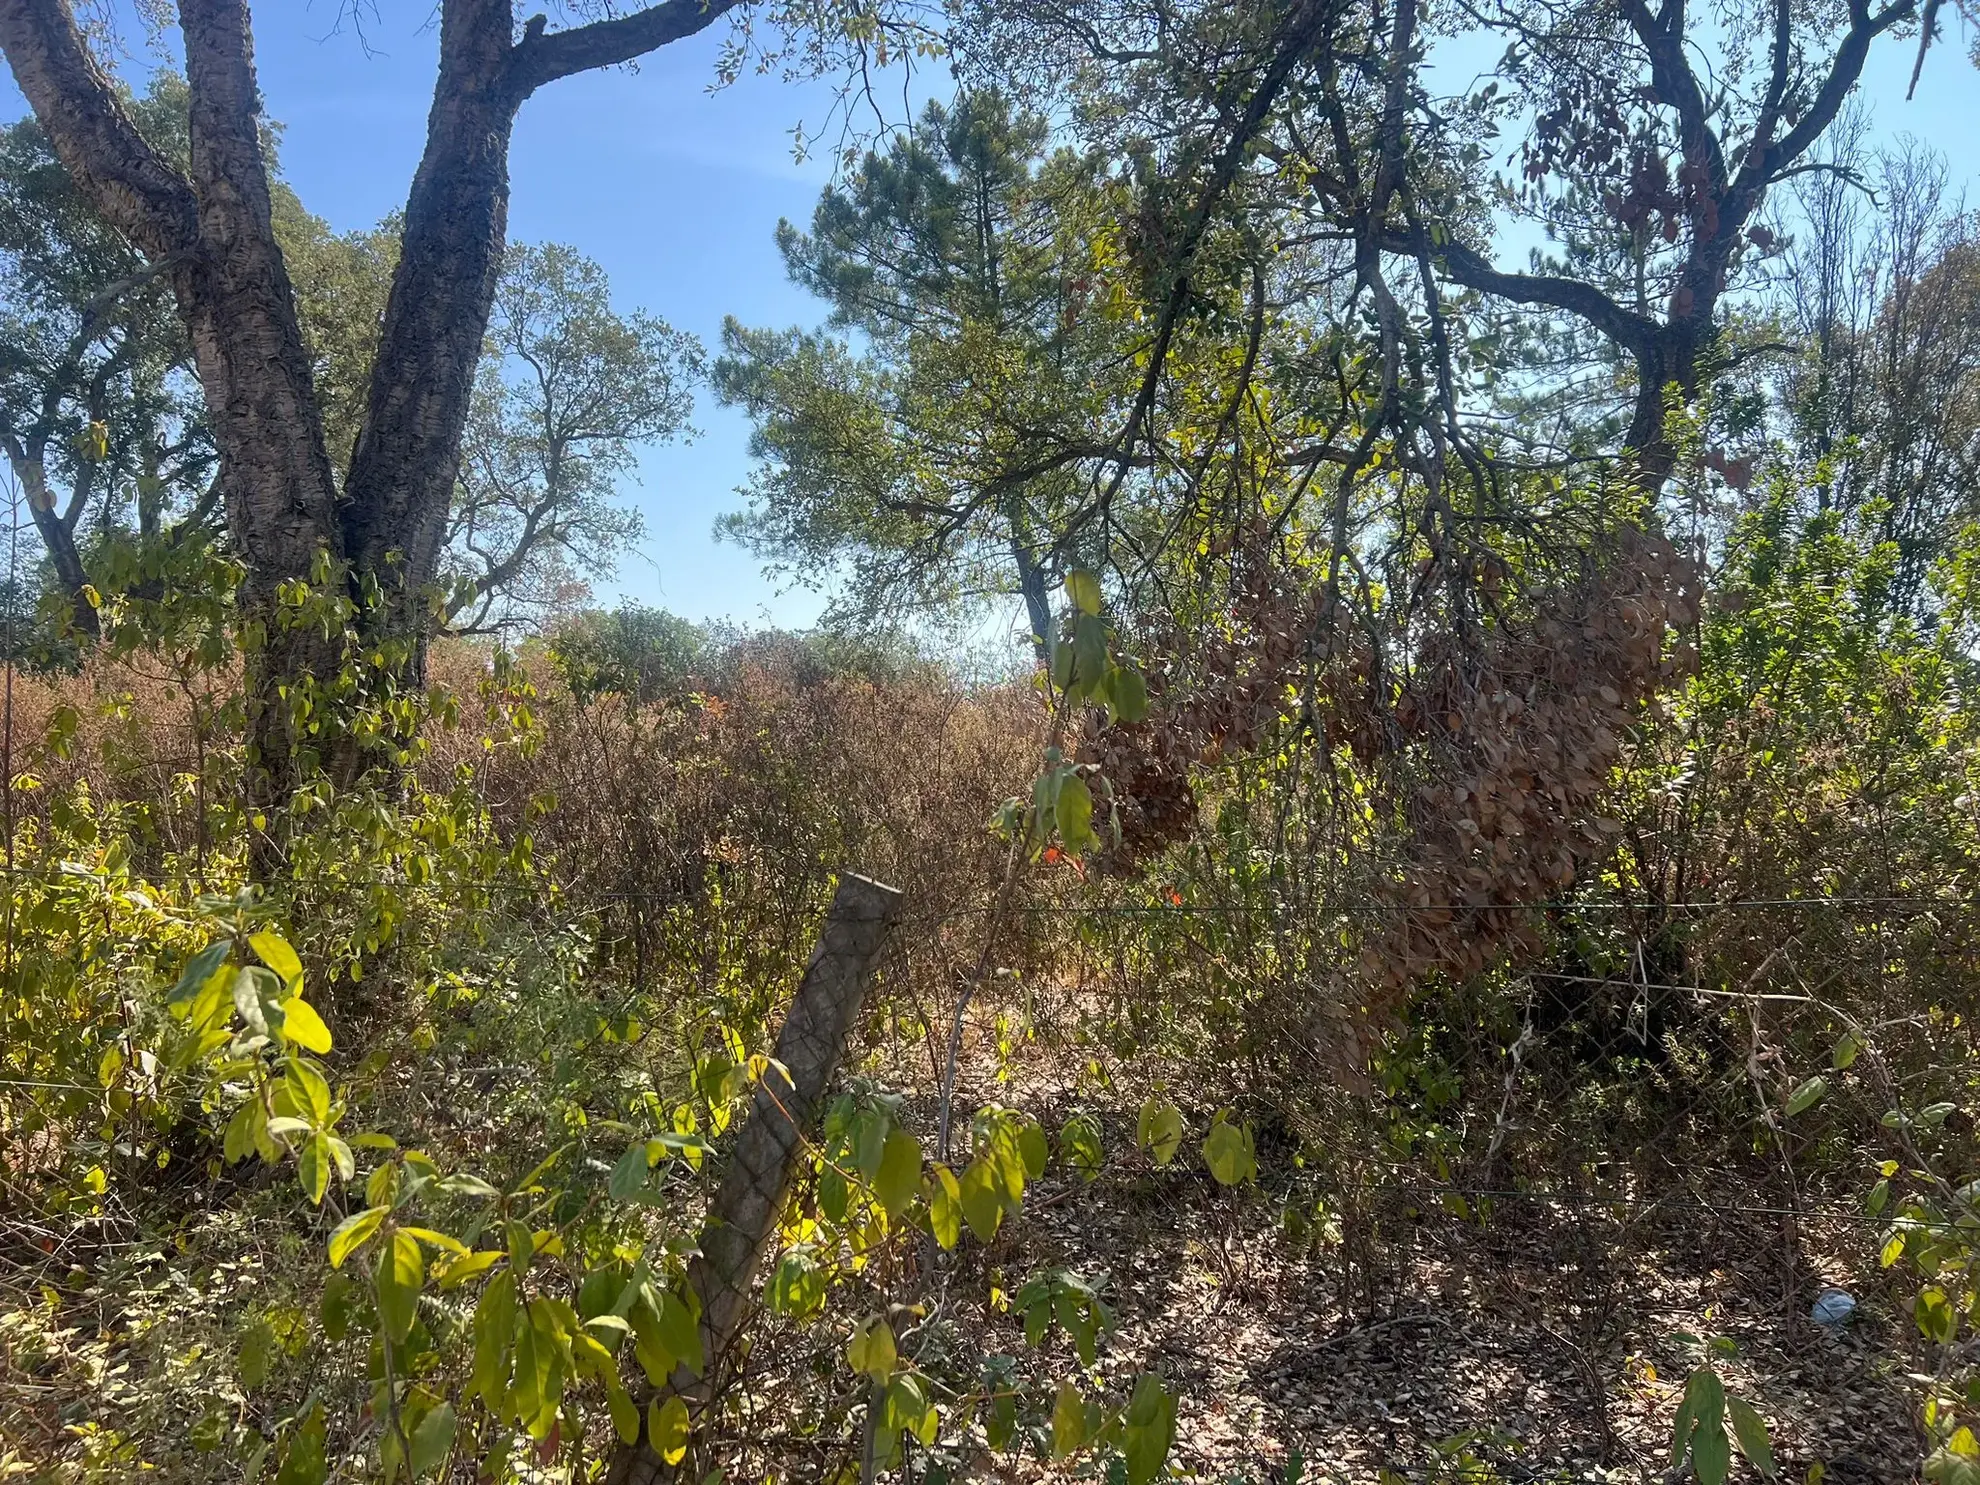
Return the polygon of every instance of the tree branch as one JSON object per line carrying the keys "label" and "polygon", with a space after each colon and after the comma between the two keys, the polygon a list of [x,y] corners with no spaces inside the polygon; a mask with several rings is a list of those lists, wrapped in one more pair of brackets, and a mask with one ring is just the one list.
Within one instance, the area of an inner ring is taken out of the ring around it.
{"label": "tree branch", "polygon": [[667,0],[623,16],[605,19],[550,34],[532,24],[512,52],[510,76],[520,98],[547,83],[584,71],[625,63],[682,38],[698,33],[745,0]]}
{"label": "tree branch", "polygon": [[1834,120],[1859,78],[1871,44],[1880,35],[1917,14],[1916,0],[1898,0],[1874,15],[1857,0],[1850,0],[1851,26],[1839,45],[1829,72],[1807,111],[1777,145],[1753,150],[1743,168],[1734,194],[1755,196],[1818,141]]}
{"label": "tree branch", "polygon": [[[1440,261],[1448,277],[1461,285],[1518,303],[1549,306],[1574,314],[1628,350],[1643,355],[1651,349],[1660,330],[1655,320],[1625,308],[1590,283],[1561,277],[1507,272],[1497,269],[1479,252],[1454,242],[1427,246],[1432,259]],[[1423,247],[1414,234],[1385,233],[1382,246],[1388,251],[1415,256]]]}
{"label": "tree branch", "polygon": [[1623,14],[1645,48],[1651,63],[1653,86],[1678,111],[1684,157],[1701,161],[1709,171],[1714,192],[1723,192],[1727,182],[1727,170],[1719,140],[1710,127],[1708,106],[1684,52],[1684,9],[1680,0],[1672,0],[1662,17],[1652,15],[1643,0],[1624,0]]}
{"label": "tree branch", "polygon": [[92,57],[64,0],[8,0],[0,6],[0,45],[17,81],[54,149],[82,193],[111,225],[153,258],[189,251],[197,244],[197,204],[190,183],[144,140],[120,104],[114,86]]}

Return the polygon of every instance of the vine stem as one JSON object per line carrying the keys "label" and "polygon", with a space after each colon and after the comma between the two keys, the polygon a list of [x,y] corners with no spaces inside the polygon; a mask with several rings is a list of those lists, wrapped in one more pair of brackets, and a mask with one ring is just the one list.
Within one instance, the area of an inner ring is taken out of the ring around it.
{"label": "vine stem", "polygon": [[960,1051],[967,1010],[975,992],[988,974],[1000,924],[1017,881],[1022,860],[1023,836],[1014,838],[1003,877],[985,919],[985,937],[976,965],[964,982],[958,997],[951,1026],[940,1097],[937,1148],[940,1161],[951,1164],[950,1154],[954,1090],[958,1074]]}
{"label": "vine stem", "polygon": [[[1029,830],[1014,833],[1001,881],[985,917],[984,940],[976,965],[962,985],[953,1016],[940,1095],[937,1145],[938,1159],[950,1165],[954,1094],[965,1020],[970,1001],[988,973],[1000,925],[1019,877],[1029,836]],[[1051,710],[1046,753],[1048,759],[1063,747],[1070,708],[1055,701]]]}
{"label": "vine stem", "polygon": [[5,911],[4,943],[6,971],[11,972],[14,960],[15,924],[15,894],[11,886],[15,863],[14,773],[13,757],[14,687],[17,649],[19,486],[10,468],[8,475],[10,506],[6,645],[4,687],[4,701],[0,701],[0,827],[5,833],[5,868],[10,880]]}

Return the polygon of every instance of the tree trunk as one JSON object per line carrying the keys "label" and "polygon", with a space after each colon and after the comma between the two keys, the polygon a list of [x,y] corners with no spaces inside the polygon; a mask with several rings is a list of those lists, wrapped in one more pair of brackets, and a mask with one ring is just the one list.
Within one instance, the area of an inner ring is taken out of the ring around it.
{"label": "tree trunk", "polygon": [[[0,0],[0,48],[65,169],[106,221],[167,273],[187,327],[220,458],[218,481],[235,549],[248,570],[239,596],[248,669],[250,799],[258,814],[284,802],[308,769],[301,753],[320,744],[292,707],[309,678],[335,676],[344,664],[341,624],[324,627],[283,597],[290,585],[327,586],[354,600],[368,649],[390,640],[385,687],[422,682],[428,611],[423,590],[437,571],[472,387],[505,240],[508,148],[516,110],[536,87],[579,71],[622,63],[709,26],[739,0],[671,0],[552,34],[538,17],[516,39],[511,0],[440,0],[441,61],[424,154],[407,203],[404,234],[350,476],[339,492],[286,267],[273,233],[247,0],[178,0],[190,102],[190,179],[140,137],[77,28],[67,0]],[[361,765],[346,742],[328,761],[339,778]],[[265,840],[256,860],[273,860]]]}
{"label": "tree trunk", "polygon": [[1008,511],[1011,528],[1010,550],[1018,575],[1020,592],[1025,606],[1035,661],[1042,669],[1050,666],[1049,640],[1054,622],[1046,573],[1038,561],[1020,495],[1011,496]]}
{"label": "tree trunk", "polygon": [[[777,1043],[775,1057],[791,1075],[787,1086],[774,1070],[765,1073],[704,1227],[700,1254],[690,1265],[688,1277],[702,1304],[701,1331],[706,1368],[700,1377],[678,1369],[665,1391],[682,1396],[696,1412],[706,1407],[718,1393],[724,1367],[741,1326],[757,1267],[774,1237],[807,1130],[815,1124],[857,1018],[875,962],[900,908],[901,892],[863,877],[843,876]],[[615,1451],[607,1479],[610,1485],[652,1485],[672,1473],[647,1444],[643,1420],[640,1439]]]}
{"label": "tree trunk", "polygon": [[10,457],[14,472],[25,492],[33,522],[41,536],[60,589],[70,600],[71,622],[77,631],[94,640],[101,632],[95,607],[89,603],[85,592],[88,580],[75,539],[74,525],[55,509],[53,494],[48,487],[45,468],[33,454],[23,457]]}
{"label": "tree trunk", "polygon": [[504,250],[508,196],[507,153],[521,93],[509,68],[513,24],[508,0],[458,0],[442,10],[440,70],[428,124],[427,146],[410,192],[401,246],[375,357],[366,415],[346,483],[345,544],[358,571],[375,575],[383,591],[382,624],[391,631],[423,633],[422,592],[436,574],[457,477],[459,451]]}

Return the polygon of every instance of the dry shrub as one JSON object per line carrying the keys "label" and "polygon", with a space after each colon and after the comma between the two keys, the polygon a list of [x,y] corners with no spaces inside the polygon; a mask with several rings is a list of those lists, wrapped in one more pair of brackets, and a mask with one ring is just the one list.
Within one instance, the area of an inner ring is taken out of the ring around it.
{"label": "dry shrub", "polygon": [[97,653],[73,674],[11,671],[0,720],[16,783],[8,802],[14,823],[31,831],[80,788],[98,809],[113,814],[140,876],[200,875],[209,855],[226,848],[215,836],[215,810],[231,804],[237,769],[239,666],[208,667],[177,656],[140,650],[127,654]]}
{"label": "dry shrub", "polygon": [[[819,671],[797,646],[756,641],[726,656],[720,679],[676,701],[575,695],[550,665],[536,666],[541,737],[533,750],[513,750],[487,770],[488,801],[504,831],[530,830],[539,860],[575,908],[596,915],[604,959],[631,995],[697,999],[725,990],[754,1018],[766,1015],[795,984],[838,873],[851,870],[902,886],[908,896],[880,999],[905,1015],[904,1029],[926,1030],[943,1020],[964,968],[980,951],[983,911],[1005,869],[1009,849],[986,828],[998,801],[1027,789],[1038,766],[1044,720],[1034,694],[1020,687],[969,689],[931,669],[884,680]],[[470,695],[479,659],[459,649],[435,657],[434,678]],[[480,728],[437,735],[428,766],[438,772],[465,763]]]}

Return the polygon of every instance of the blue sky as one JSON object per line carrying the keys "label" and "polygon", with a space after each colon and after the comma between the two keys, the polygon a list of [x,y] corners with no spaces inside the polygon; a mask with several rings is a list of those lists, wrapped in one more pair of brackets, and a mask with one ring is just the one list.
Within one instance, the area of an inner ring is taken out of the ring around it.
{"label": "blue sky", "polygon": [[[523,110],[514,138],[510,229],[516,240],[568,242],[604,265],[622,308],[642,307],[716,344],[724,314],[758,326],[817,322],[822,307],[787,281],[772,235],[780,216],[805,221],[830,172],[830,158],[794,161],[790,130],[823,125],[832,105],[829,87],[753,75],[711,94],[722,27],[621,70],[569,78],[541,91]],[[306,204],[339,230],[366,227],[401,206],[420,151],[438,44],[428,6],[385,2],[366,33],[370,54],[349,29],[336,33],[339,0],[266,0],[256,7],[257,58],[267,108],[284,125],[283,168]],[[687,615],[801,627],[815,619],[823,600],[804,590],[780,592],[745,551],[713,540],[710,526],[748,474],[747,422],[703,395],[694,419],[704,434],[695,444],[649,449],[630,497],[644,513],[648,533],[639,550],[625,554],[616,583],[600,587],[606,602],[622,595]],[[1965,37],[1954,31],[1931,56],[1916,102],[1903,101],[1913,50],[1906,42],[1874,50],[1864,86],[1881,139],[1909,131],[1955,156],[1954,171],[1976,197],[1980,164],[1963,149],[1980,117]],[[1441,59],[1446,86],[1455,90],[1498,55],[1498,48]],[[0,84],[0,114],[26,111],[9,80]]]}
{"label": "blue sky", "polygon": [[[799,122],[816,130],[832,107],[829,88],[749,75],[727,90],[710,93],[722,26],[644,59],[637,70],[583,74],[546,87],[524,106],[513,138],[510,232],[517,241],[566,241],[604,265],[620,306],[644,308],[716,345],[725,313],[760,325],[818,320],[818,303],[788,282],[772,236],[780,216],[806,221],[831,168],[829,159],[795,162],[790,131]],[[306,204],[340,230],[368,225],[402,206],[421,146],[436,64],[437,33],[424,24],[427,7],[389,4],[368,31],[369,57],[351,34],[329,35],[337,0],[257,6],[257,60],[268,110],[284,123],[283,168]],[[800,627],[814,620],[823,602],[805,590],[779,594],[746,551],[714,541],[710,528],[748,472],[747,421],[704,394],[694,416],[701,439],[647,450],[630,498],[644,512],[647,538],[621,561],[616,585],[600,585],[601,599],[624,595],[698,619],[721,616]]]}

